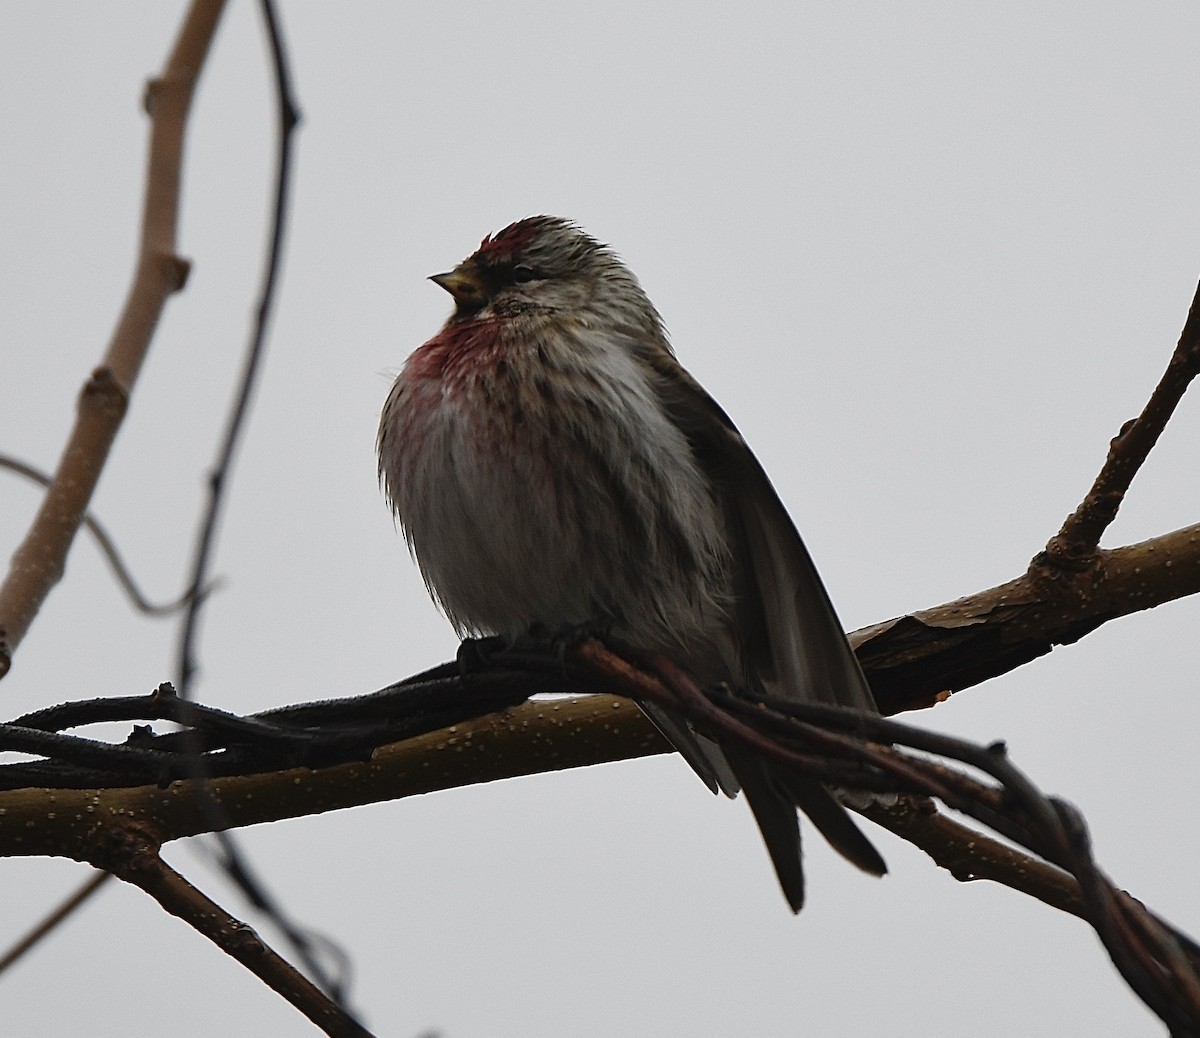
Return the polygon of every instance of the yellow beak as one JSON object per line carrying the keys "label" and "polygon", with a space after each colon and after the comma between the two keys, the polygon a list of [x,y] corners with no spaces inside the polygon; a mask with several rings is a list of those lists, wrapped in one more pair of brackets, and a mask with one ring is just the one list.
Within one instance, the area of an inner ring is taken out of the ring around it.
{"label": "yellow beak", "polygon": [[478,310],[488,301],[485,287],[476,275],[471,270],[465,270],[460,266],[449,272],[432,275],[429,279],[452,295],[457,305],[459,313],[470,313]]}

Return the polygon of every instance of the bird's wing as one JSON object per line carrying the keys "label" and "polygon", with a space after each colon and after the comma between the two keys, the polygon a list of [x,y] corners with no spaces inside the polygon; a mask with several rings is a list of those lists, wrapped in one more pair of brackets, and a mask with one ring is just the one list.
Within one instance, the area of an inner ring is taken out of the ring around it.
{"label": "bird's wing", "polygon": [[[683,368],[670,356],[651,361],[659,375],[661,396],[673,420],[683,429],[724,505],[733,561],[735,611],[742,659],[730,663],[740,667],[750,688],[760,685],[775,694],[800,702],[837,704],[875,712],[876,704],[807,550],[764,471],[725,412]],[[742,746],[723,745],[720,749],[746,793],[786,898],[794,912],[804,903],[804,887],[799,830],[794,809],[798,806],[837,851],[864,871],[881,876],[887,865],[828,788],[816,779],[758,757]]]}
{"label": "bird's wing", "polygon": [[743,666],[749,678],[758,680],[772,693],[801,702],[836,704],[875,712],[877,706],[807,549],[762,467],[726,413],[673,358],[656,363],[663,397],[671,417],[684,431],[725,504],[735,574],[736,620],[742,638]]}

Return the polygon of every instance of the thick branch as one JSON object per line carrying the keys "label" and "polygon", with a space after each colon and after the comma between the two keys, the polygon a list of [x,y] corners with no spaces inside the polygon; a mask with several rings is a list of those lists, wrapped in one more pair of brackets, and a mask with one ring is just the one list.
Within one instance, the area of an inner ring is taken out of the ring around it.
{"label": "thick branch", "polygon": [[[466,724],[379,748],[369,763],[354,763],[316,770],[301,768],[256,775],[212,779],[205,785],[230,828],[315,814],[460,786],[667,752],[671,749],[630,701],[608,696],[592,696],[549,702],[536,701]],[[23,789],[0,794],[0,856],[47,855],[87,859],[100,831],[123,820],[134,819],[151,826],[163,842],[212,830],[209,812],[204,809],[189,782],[177,782],[162,790],[155,786],[103,790]]]}
{"label": "thick branch", "polygon": [[[871,684],[887,713],[932,704],[942,690],[961,688],[1011,669],[1050,650],[1053,645],[1072,642],[1109,619],[1200,591],[1200,529],[1197,525],[1136,545],[1102,553],[1101,579],[1085,589],[1024,577],[976,595],[858,632],[852,636]],[[547,703],[534,702],[441,732],[382,747],[370,764],[349,764],[315,771],[304,769],[215,779],[209,785],[231,827],[311,814],[469,784],[667,752],[667,745],[639,712],[624,700],[601,696]],[[206,816],[182,782],[162,791],[153,786],[103,790],[19,790],[0,794],[0,854],[45,854],[85,857],[91,829],[109,815],[148,816],[166,840],[208,831]]]}
{"label": "thick branch", "polygon": [[145,103],[152,122],[140,251],[129,293],[103,359],[82,390],[76,419],[51,485],[23,542],[14,553],[8,574],[0,588],[0,678],[8,671],[12,656],[51,589],[61,579],[67,553],[80,526],[128,404],[130,394],[167,298],[185,284],[188,266],[175,254],[184,129],[196,83],[224,5],[224,0],[194,0],[162,75],[148,86]]}
{"label": "thick branch", "polygon": [[859,630],[849,636],[884,714],[932,706],[947,694],[1005,673],[1051,651],[1054,646],[1073,643],[1110,620],[1200,592],[1200,528],[1200,523],[1138,544],[1099,552],[1091,567],[1067,580],[1048,579],[1038,566],[1008,583],[932,608]]}

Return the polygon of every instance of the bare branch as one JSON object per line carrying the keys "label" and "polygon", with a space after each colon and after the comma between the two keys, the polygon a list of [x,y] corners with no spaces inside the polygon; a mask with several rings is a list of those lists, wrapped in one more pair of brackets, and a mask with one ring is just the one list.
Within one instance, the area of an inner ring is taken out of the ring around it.
{"label": "bare branch", "polygon": [[0,974],[17,962],[63,921],[74,913],[112,877],[111,873],[97,869],[90,878],[42,919],[35,927],[13,944],[7,952],[0,956]]}
{"label": "bare branch", "polygon": [[135,382],[167,298],[184,286],[189,265],[175,254],[184,131],[194,89],[224,5],[224,0],[194,0],[161,77],[148,84],[145,100],[152,123],[140,250],[130,291],[105,355],[81,392],[76,421],[59,462],[53,482],[0,587],[0,679],[8,672],[12,657],[49,592],[61,578],[67,554],[82,521],[126,409]]}
{"label": "bare branch", "polygon": [[1200,592],[1200,523],[1133,545],[1097,552],[1092,566],[1069,582],[1047,579],[1037,567],[1009,582],[945,604],[868,627],[849,635],[882,711],[889,714],[931,706],[948,695],[1014,669],[1051,651],[1055,646],[1073,643],[1108,621]]}
{"label": "bare branch", "polygon": [[939,866],[947,870],[960,882],[993,881],[1035,898],[1052,907],[1084,919],[1083,905],[1078,883],[1069,873],[949,818],[938,810],[933,800],[916,796],[899,796],[894,804],[874,803],[860,809],[863,815],[921,849]]}
{"label": "bare branch", "polygon": [[1138,419],[1126,424],[1111,444],[1107,460],[1088,495],[1022,575],[1006,583],[938,607],[909,614],[856,632],[850,637],[881,708],[886,714],[928,707],[956,691],[1004,673],[1051,651],[1054,646],[1074,642],[1109,620],[1200,592],[1200,523],[1138,544],[1110,550],[1098,550],[1099,539],[1115,516],[1129,486],[1200,369],[1200,287],[1165,372]]}
{"label": "bare branch", "polygon": [[[614,696],[587,696],[572,699],[531,703],[441,731],[381,747],[368,762],[354,762],[317,770],[296,768],[261,774],[211,779],[205,786],[218,803],[229,828],[314,814],[472,784],[667,752],[671,749],[631,702]],[[109,789],[23,789],[0,793],[0,856],[50,855],[86,859],[97,828],[124,817],[145,821],[164,842],[211,831],[209,813],[198,803],[190,782],[176,782],[164,789],[151,785]]]}
{"label": "bare branch", "polygon": [[1127,423],[1112,441],[1104,466],[1083,501],[1034,561],[1034,566],[1072,574],[1092,566],[1101,536],[1115,518],[1129,486],[1163,431],[1191,382],[1200,371],[1200,289],[1199,285],[1178,343],[1165,372],[1139,417]]}
{"label": "bare branch", "polygon": [[[1046,796],[1010,762],[1002,744],[984,747],[863,712],[717,688],[703,692],[668,660],[620,656],[590,640],[561,653],[530,640],[509,650],[520,673],[527,675],[541,651],[542,681],[558,687],[617,687],[631,702],[619,706],[602,694],[564,704],[539,702],[377,750],[370,762],[210,780],[204,788],[231,824],[248,824],[345,806],[520,773],[595,762],[604,733],[637,734],[632,703],[653,702],[684,714],[708,736],[741,746],[841,788],[934,797],[1035,854],[1041,862],[947,822],[934,828],[901,816],[893,829],[917,833],[920,843],[960,876],[993,878],[1080,916],[1092,924],[1127,983],[1178,1034],[1192,1033],[1200,1024],[1200,947],[1116,889],[1095,863],[1083,819],[1066,803]],[[124,847],[131,834],[153,834],[153,843],[210,828],[218,815],[196,802],[194,782],[177,782],[166,788],[19,790],[0,797],[0,846],[14,854],[44,853],[77,857],[115,870],[109,847]],[[576,708],[608,714],[602,723],[580,714],[587,736],[581,740],[570,716]],[[658,741],[626,744],[621,757],[653,752],[663,744]],[[983,780],[929,756],[967,765],[986,776]],[[529,723],[559,714],[554,725]],[[1074,888],[1056,870],[1070,872]]]}
{"label": "bare branch", "polygon": [[272,4],[263,0],[261,7],[265,21],[277,93],[278,135],[273,210],[256,319],[246,352],[241,375],[216,462],[209,478],[209,498],[197,537],[191,571],[188,608],[181,628],[178,656],[179,695],[188,700],[195,667],[193,656],[199,611],[205,600],[202,590],[207,581],[208,565],[227,483],[243,425],[248,412],[264,347],[281,265],[292,168],[293,134],[301,118],[292,92],[290,72],[278,22]]}
{"label": "bare branch", "polygon": [[127,820],[107,827],[91,853],[93,864],[142,889],[157,901],[163,909],[184,921],[241,964],[295,1007],[326,1034],[338,1038],[371,1038],[368,1031],[276,953],[248,926],[233,917],[166,864],[158,853],[159,842],[153,830],[140,822]]}

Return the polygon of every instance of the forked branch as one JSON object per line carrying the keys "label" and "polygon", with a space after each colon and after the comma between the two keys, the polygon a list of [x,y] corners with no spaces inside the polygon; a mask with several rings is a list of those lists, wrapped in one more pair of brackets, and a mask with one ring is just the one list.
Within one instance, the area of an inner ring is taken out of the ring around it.
{"label": "forked branch", "polygon": [[1191,382],[1200,371],[1200,289],[1199,285],[1177,345],[1166,370],[1139,417],[1126,423],[1112,441],[1105,463],[1085,498],[1033,562],[1034,567],[1071,574],[1084,571],[1096,562],[1099,539],[1115,518],[1129,486],[1163,431]]}

